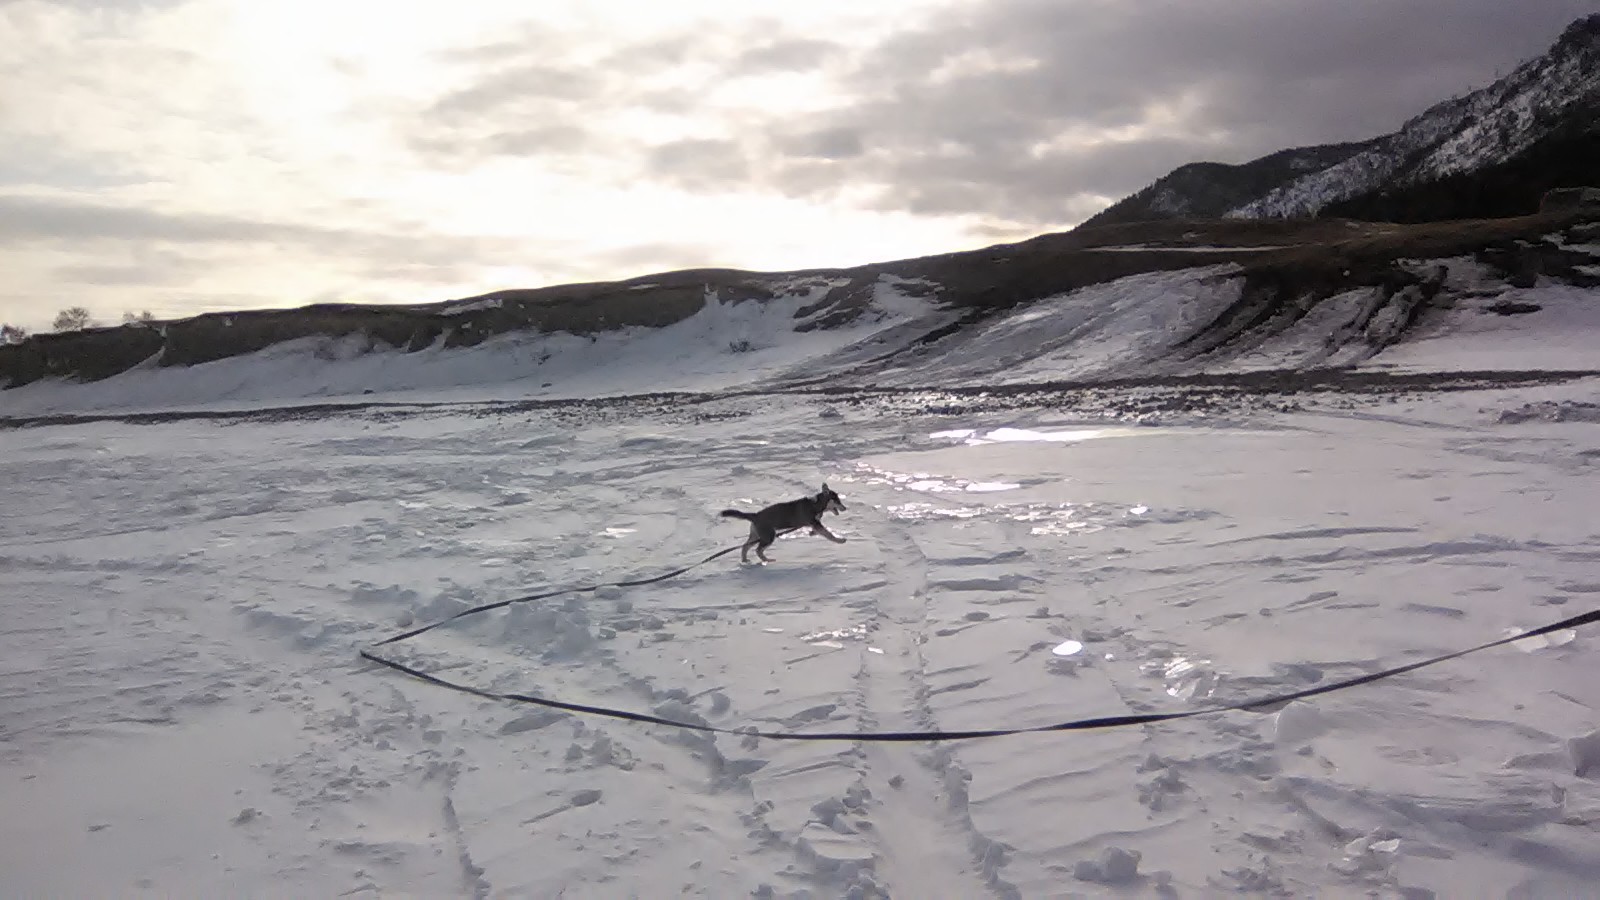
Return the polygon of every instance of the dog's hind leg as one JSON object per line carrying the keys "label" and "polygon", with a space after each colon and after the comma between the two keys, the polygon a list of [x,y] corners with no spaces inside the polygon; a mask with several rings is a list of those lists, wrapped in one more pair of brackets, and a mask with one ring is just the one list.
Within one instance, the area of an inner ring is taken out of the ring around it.
{"label": "dog's hind leg", "polygon": [[759,558],[764,562],[771,562],[770,558],[766,556],[764,552],[765,548],[772,545],[775,541],[777,537],[777,533],[775,529],[763,529],[759,535],[759,541],[756,546],[756,551]]}
{"label": "dog's hind leg", "polygon": [[760,539],[760,535],[759,530],[756,525],[752,523],[749,535],[741,548],[741,563],[748,563],[748,552],[752,546],[756,546]]}

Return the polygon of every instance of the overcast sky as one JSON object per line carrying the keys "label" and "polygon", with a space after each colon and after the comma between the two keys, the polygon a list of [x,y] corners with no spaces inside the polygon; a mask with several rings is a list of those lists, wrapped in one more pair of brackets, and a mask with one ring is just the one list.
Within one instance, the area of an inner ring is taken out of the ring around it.
{"label": "overcast sky", "polygon": [[42,329],[59,308],[80,303],[108,323],[135,309],[171,317],[218,309],[295,306],[318,301],[427,302],[512,287],[619,278],[700,265],[772,270],[848,265],[963,249],[1069,227],[1187,161],[1242,162],[1285,147],[1365,138],[1391,131],[1433,103],[1484,85],[1547,48],[1569,21],[1596,10],[1595,0],[814,0],[767,3],[754,0],[456,0],[447,3],[380,0],[0,0],[0,320]]}

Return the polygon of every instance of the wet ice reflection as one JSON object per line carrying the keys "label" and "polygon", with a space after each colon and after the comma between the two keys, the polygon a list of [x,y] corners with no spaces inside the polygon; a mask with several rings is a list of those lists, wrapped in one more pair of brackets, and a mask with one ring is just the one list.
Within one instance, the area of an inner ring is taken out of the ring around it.
{"label": "wet ice reflection", "polygon": [[896,521],[968,520],[983,517],[1001,518],[1027,524],[1031,535],[1039,536],[1087,534],[1113,527],[1130,527],[1148,524],[1168,524],[1205,518],[1212,514],[1206,511],[1168,510],[1158,513],[1143,505],[1131,508],[1097,503],[1057,503],[997,504],[986,506],[945,506],[927,502],[911,502],[887,506],[887,513]]}
{"label": "wet ice reflection", "polygon": [[1039,431],[1028,429],[1004,427],[984,432],[974,429],[957,429],[931,433],[931,438],[958,440],[970,445],[1011,442],[1048,442],[1063,443],[1076,442],[1111,436],[1118,433],[1120,429],[1078,429],[1063,431]]}
{"label": "wet ice reflection", "polygon": [[990,481],[981,482],[923,472],[901,473],[879,468],[866,463],[857,463],[856,469],[863,474],[854,479],[866,483],[888,484],[897,488],[932,493],[986,493],[1019,489],[1021,485],[1017,483]]}
{"label": "wet ice reflection", "polygon": [[1140,669],[1147,675],[1156,675],[1164,680],[1166,694],[1184,701],[1209,698],[1218,686],[1220,679],[1209,660],[1177,656],[1170,659],[1145,663]]}
{"label": "wet ice reflection", "polygon": [[868,627],[864,624],[844,628],[819,630],[801,636],[800,640],[813,645],[837,649],[843,647],[843,641],[866,640]]}

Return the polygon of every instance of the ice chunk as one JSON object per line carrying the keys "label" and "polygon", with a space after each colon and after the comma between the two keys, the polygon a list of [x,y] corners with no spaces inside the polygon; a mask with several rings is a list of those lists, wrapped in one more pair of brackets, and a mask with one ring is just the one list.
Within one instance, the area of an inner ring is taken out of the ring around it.
{"label": "ice chunk", "polygon": [[1276,713],[1274,739],[1280,745],[1298,744],[1324,733],[1327,729],[1326,721],[1317,709],[1310,704],[1298,701],[1292,702]]}
{"label": "ice chunk", "polygon": [[1600,769],[1600,729],[1571,739],[1566,743],[1574,766],[1574,774],[1580,777],[1586,777]]}
{"label": "ice chunk", "polygon": [[[1562,629],[1550,633],[1526,638],[1512,642],[1512,646],[1529,653],[1545,649],[1563,646],[1576,639],[1576,631],[1572,629]],[[1522,629],[1508,629],[1505,633],[1507,637],[1522,633]]]}
{"label": "ice chunk", "polygon": [[1074,640],[1067,640],[1058,644],[1052,648],[1052,654],[1059,657],[1068,657],[1076,655],[1083,651],[1084,646],[1081,642]]}
{"label": "ice chunk", "polygon": [[1074,866],[1074,876],[1080,880],[1109,884],[1115,884],[1130,881],[1137,877],[1139,864],[1142,856],[1138,851],[1131,851],[1112,846],[1104,849],[1097,860],[1082,860]]}

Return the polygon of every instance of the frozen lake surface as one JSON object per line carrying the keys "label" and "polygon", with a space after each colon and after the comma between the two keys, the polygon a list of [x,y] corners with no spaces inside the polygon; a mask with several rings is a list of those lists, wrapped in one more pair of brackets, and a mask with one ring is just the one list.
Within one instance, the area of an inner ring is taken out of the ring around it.
{"label": "frozen lake surface", "polygon": [[1377,892],[1383,896],[1583,896],[1600,878],[1600,767],[1578,774],[1600,707],[1591,633],[1497,650],[1265,714],[1231,713],[1148,727],[928,745],[770,742],[593,719],[462,696],[359,662],[358,650],[409,625],[546,588],[657,574],[741,541],[746,529],[715,514],[797,497],[828,481],[850,508],[827,523],[847,544],[793,535],[770,549],[771,565],[740,567],[734,554],[661,584],[552,599],[476,616],[391,648],[396,658],[468,683],[739,727],[892,730],[1037,725],[1078,717],[1178,709],[1300,688],[1463,647],[1587,610],[1600,592],[1600,430],[1593,379],[1546,386],[1305,399],[1294,408],[1097,418],[1055,408],[770,396],[517,410],[478,405],[137,424],[109,421],[0,431],[0,470],[9,489],[0,534],[5,617],[0,629],[0,880],[9,896],[1018,896]]}

